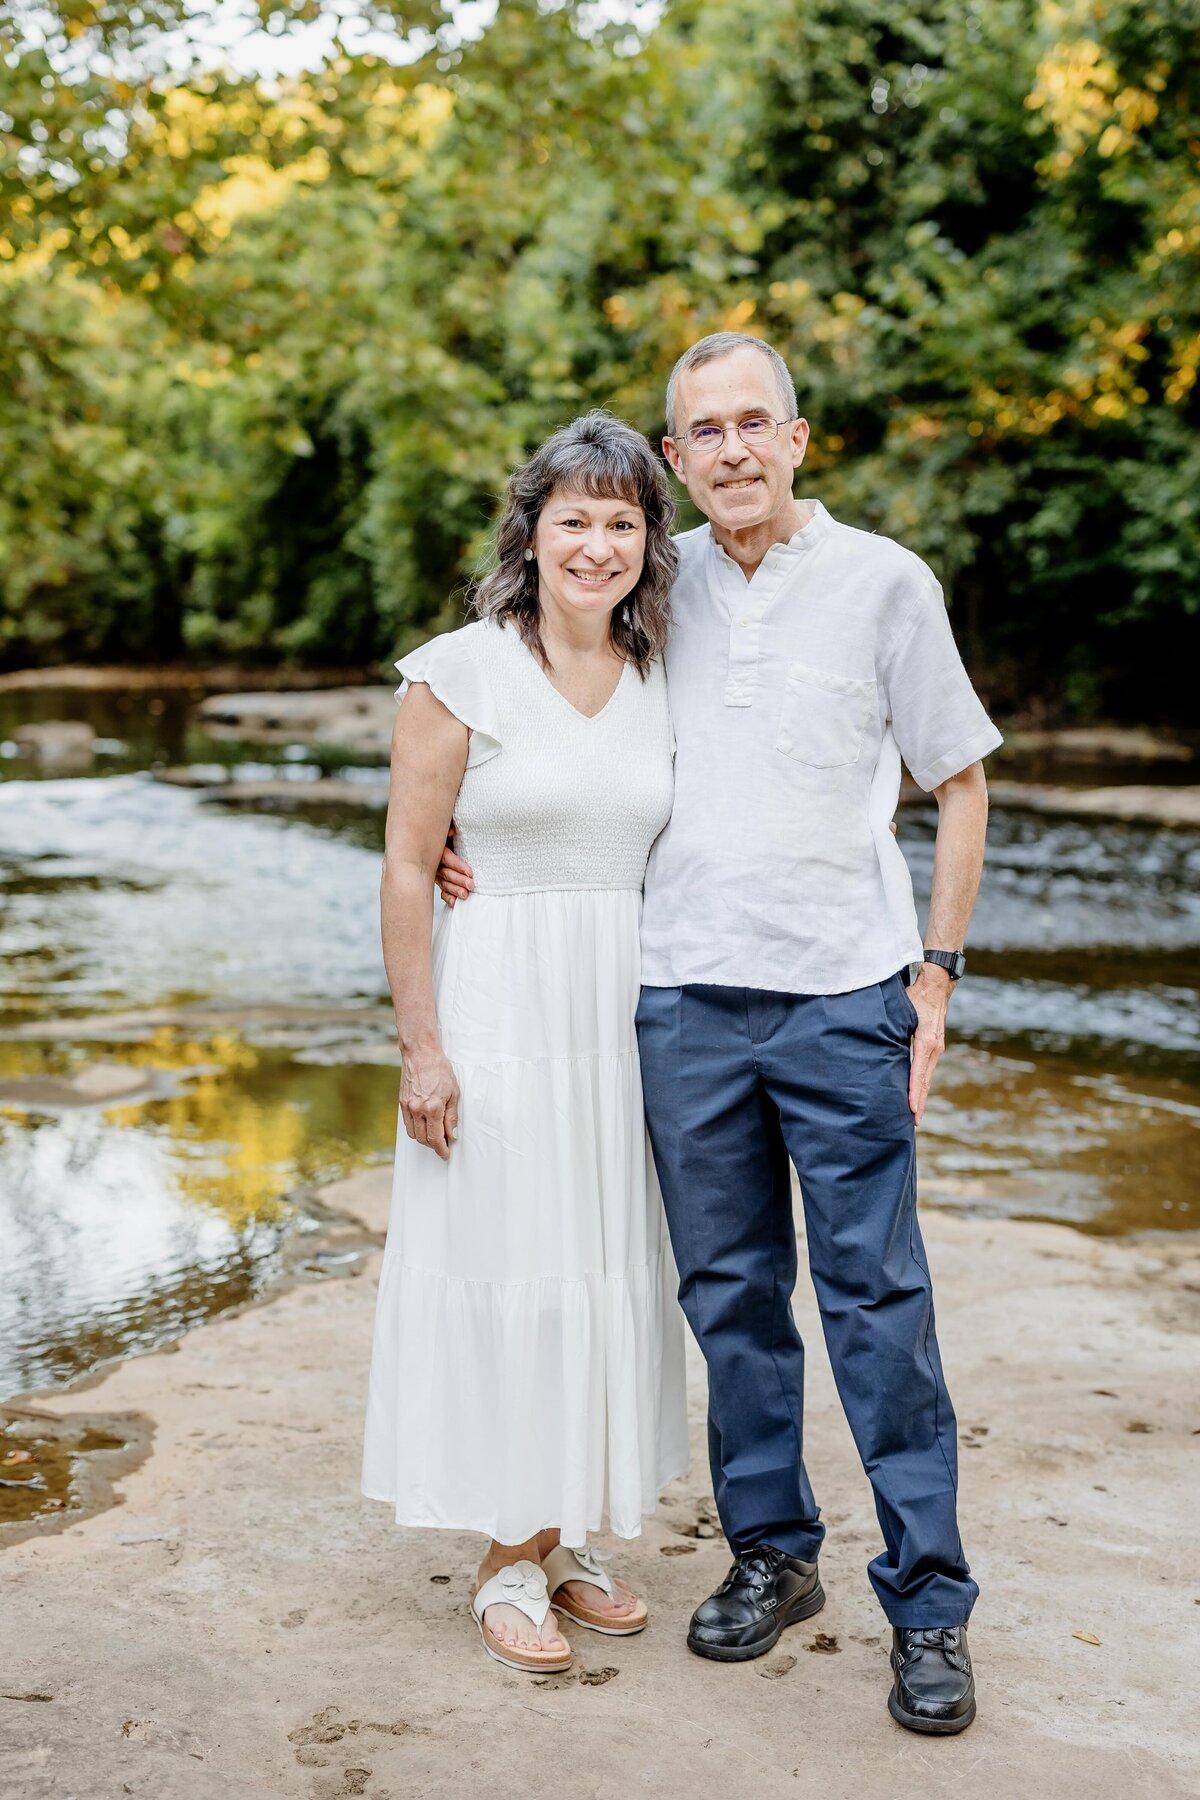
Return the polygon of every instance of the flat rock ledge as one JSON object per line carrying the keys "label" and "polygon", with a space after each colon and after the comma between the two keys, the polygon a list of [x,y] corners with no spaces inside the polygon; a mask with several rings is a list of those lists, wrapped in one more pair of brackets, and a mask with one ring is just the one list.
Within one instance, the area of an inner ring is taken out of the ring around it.
{"label": "flat rock ledge", "polygon": [[210,696],[196,707],[198,716],[211,735],[264,744],[296,743],[327,746],[387,757],[396,709],[392,689],[375,686],[344,687],[305,692],[257,692]]}
{"label": "flat rock ledge", "polygon": [[1097,726],[1039,730],[1010,730],[1005,733],[1004,752],[1014,755],[1047,755],[1057,760],[1086,762],[1099,761],[1153,762],[1158,761],[1186,762],[1193,760],[1195,751],[1187,744],[1147,728]]}
{"label": "flat rock ledge", "polygon": [[232,782],[218,789],[210,789],[203,796],[206,801],[250,809],[286,810],[327,807],[387,808],[388,790],[385,783],[350,782],[329,778],[311,782],[272,780],[253,782]]}
{"label": "flat rock ledge", "polygon": [[[651,1605],[650,1629],[626,1641],[568,1628],[576,1663],[565,1676],[532,1679],[487,1661],[468,1608],[482,1540],[468,1533],[396,1529],[390,1509],[358,1495],[363,1411],[380,1256],[357,1262],[358,1278],[307,1282],[192,1331],[170,1350],[121,1362],[91,1386],[40,1397],[36,1409],[74,1429],[90,1417],[142,1421],[150,1453],[114,1480],[116,1504],[3,1550],[6,1659],[0,1711],[8,1791],[24,1800],[104,1800],[127,1793],[155,1800],[409,1800],[584,1800],[694,1800],[754,1794],[756,1800],[929,1800],[934,1797],[1185,1800],[1200,1790],[1200,1754],[1188,1705],[1200,1648],[1200,1584],[1182,1547],[1194,1509],[1200,1268],[1194,1234],[1112,1243],[1053,1226],[932,1211],[923,1220],[937,1288],[939,1335],[959,1416],[962,1534],[983,1592],[970,1629],[980,1695],[979,1719],[965,1737],[942,1741],[906,1735],[886,1714],[888,1633],[865,1576],[880,1541],[871,1495],[837,1402],[806,1275],[794,1308],[809,1350],[805,1454],[829,1532],[822,1558],[827,1607],[757,1662],[721,1666],[690,1656],[683,1641],[690,1609],[724,1577],[729,1553],[714,1524],[705,1450],[705,1370],[690,1346],[691,1473],[669,1487],[635,1542],[601,1542]],[[321,1196],[373,1230],[386,1218],[388,1171],[375,1169]]]}
{"label": "flat rock ledge", "polygon": [[259,780],[242,780],[205,765],[156,769],[151,773],[158,783],[198,790],[202,801],[249,809],[290,811],[308,808],[337,807],[385,808],[388,802],[387,780],[348,780],[329,777],[314,779],[297,779],[284,776]]}
{"label": "flat rock ledge", "polygon": [[97,1063],[86,1066],[70,1077],[40,1076],[0,1079],[0,1105],[24,1112],[54,1111],[96,1106],[106,1107],[149,1094],[153,1086],[150,1071],[115,1063]]}
{"label": "flat rock ledge", "polygon": [[177,690],[196,693],[244,690],[247,680],[259,681],[265,689],[277,685],[293,691],[356,684],[364,674],[363,669],[285,669],[269,668],[257,671],[230,664],[200,666],[174,665],[61,665],[0,672],[0,692],[40,691],[48,689],[90,692],[133,692]]}
{"label": "flat rock ledge", "polygon": [[1080,789],[1058,786],[1028,784],[998,779],[989,781],[989,795],[994,805],[1049,814],[1157,824],[1170,827],[1200,827],[1200,785],[1156,786],[1136,784]]}

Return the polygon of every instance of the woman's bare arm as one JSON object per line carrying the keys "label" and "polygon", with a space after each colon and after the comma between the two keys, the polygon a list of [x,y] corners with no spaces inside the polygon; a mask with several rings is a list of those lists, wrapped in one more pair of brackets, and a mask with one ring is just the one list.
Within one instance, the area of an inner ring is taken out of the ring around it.
{"label": "woman's bare arm", "polygon": [[451,1067],[442,1049],[433,996],[431,950],[434,875],[445,843],[455,801],[467,761],[469,732],[424,684],[414,683],[404,697],[393,726],[390,789],[381,890],[382,943],[403,1063],[400,1103],[407,1134],[446,1159],[457,1122],[459,1092]]}

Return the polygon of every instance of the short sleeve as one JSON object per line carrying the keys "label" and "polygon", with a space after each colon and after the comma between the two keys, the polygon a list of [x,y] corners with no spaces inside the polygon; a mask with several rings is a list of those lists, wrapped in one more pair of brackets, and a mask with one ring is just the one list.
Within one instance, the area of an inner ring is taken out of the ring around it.
{"label": "short sleeve", "polygon": [[996,749],[1004,741],[975,692],[956,647],[939,583],[927,572],[917,596],[915,617],[908,622],[884,675],[893,732],[902,756],[916,783],[927,793]]}
{"label": "short sleeve", "polygon": [[445,633],[408,654],[395,665],[404,679],[395,696],[399,703],[412,682],[427,683],[436,698],[470,730],[467,768],[474,767],[498,754],[502,747],[496,706],[484,674],[465,640],[467,629]]}

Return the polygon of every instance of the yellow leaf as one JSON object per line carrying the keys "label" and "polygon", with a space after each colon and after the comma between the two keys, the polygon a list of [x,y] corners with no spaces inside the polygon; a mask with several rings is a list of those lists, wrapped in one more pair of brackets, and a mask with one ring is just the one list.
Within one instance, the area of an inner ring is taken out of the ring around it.
{"label": "yellow leaf", "polygon": [[1091,1633],[1077,1630],[1072,1633],[1073,1638],[1094,1646],[1098,1646],[1102,1643],[1098,1637]]}

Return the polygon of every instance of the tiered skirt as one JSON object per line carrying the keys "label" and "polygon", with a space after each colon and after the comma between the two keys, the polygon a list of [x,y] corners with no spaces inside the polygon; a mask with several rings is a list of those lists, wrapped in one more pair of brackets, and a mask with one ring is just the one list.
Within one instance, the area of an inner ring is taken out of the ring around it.
{"label": "tiered skirt", "polygon": [[363,1458],[362,1492],[393,1505],[397,1523],[477,1531],[512,1545],[554,1526],[570,1545],[601,1529],[634,1537],[661,1488],[687,1468],[682,1319],[660,1195],[646,1138],[634,1021],[639,975],[637,890],[568,890],[502,895],[479,894],[438,916],[434,938],[434,985],[442,1040],[461,1087],[459,1134],[447,1163],[398,1132],[391,1218],[378,1295]]}

